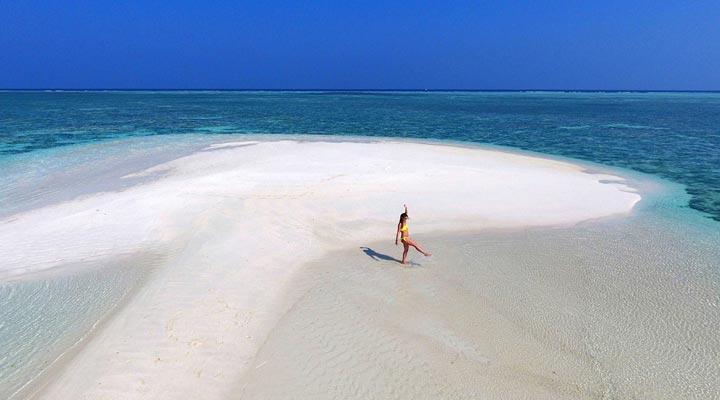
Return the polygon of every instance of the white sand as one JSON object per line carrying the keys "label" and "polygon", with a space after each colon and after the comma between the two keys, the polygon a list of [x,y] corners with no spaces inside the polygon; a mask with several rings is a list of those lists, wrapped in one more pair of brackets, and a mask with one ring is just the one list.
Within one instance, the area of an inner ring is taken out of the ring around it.
{"label": "white sand", "polygon": [[227,397],[273,326],[284,313],[283,292],[294,272],[304,263],[333,250],[358,247],[384,237],[392,243],[403,202],[410,206],[410,233],[573,224],[585,220],[628,213],[641,198],[617,176],[584,173],[582,168],[568,163],[494,151],[412,143],[342,143],[281,141],[215,144],[204,151],[156,167],[145,172],[166,171],[162,179],[121,191],[104,193],[18,215],[0,222],[0,280],[81,260],[101,260],[150,248],[170,249],[170,259],[38,395],[50,399],[130,399],[153,398],[215,399]]}

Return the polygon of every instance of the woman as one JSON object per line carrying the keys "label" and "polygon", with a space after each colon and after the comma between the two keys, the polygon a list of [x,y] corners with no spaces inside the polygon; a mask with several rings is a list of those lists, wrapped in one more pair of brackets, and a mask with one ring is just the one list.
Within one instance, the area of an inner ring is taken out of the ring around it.
{"label": "woman", "polygon": [[404,248],[402,260],[401,264],[406,264],[406,258],[411,245],[425,256],[430,256],[431,254],[421,249],[409,236],[407,221],[409,219],[407,206],[404,203],[404,213],[401,214],[397,229],[395,244],[398,245],[398,236],[403,244]]}

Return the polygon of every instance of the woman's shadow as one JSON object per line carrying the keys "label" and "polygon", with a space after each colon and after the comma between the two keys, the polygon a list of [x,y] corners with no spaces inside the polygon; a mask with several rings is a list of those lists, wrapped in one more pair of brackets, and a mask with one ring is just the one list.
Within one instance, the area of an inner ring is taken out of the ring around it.
{"label": "woman's shadow", "polygon": [[400,263],[401,263],[401,260],[395,258],[387,255],[385,254],[379,253],[370,248],[366,247],[360,247],[364,253],[376,261],[384,260],[387,261],[394,261]]}

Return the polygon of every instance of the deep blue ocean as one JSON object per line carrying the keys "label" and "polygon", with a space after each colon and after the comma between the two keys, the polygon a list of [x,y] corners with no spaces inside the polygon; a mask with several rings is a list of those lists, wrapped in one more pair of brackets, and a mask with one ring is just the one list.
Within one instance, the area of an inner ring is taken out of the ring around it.
{"label": "deep blue ocean", "polygon": [[110,91],[106,92],[0,92],[0,160],[19,154],[57,147],[127,137],[176,134],[295,134],[371,136],[440,139],[507,146],[627,168],[655,175],[685,185],[691,197],[689,206],[720,222],[720,93],[489,92],[249,92]]}

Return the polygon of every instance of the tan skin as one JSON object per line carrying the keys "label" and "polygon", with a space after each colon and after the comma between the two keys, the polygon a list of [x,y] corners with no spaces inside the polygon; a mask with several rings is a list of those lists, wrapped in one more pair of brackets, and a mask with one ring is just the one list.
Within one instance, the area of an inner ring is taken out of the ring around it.
{"label": "tan skin", "polygon": [[431,254],[425,251],[418,246],[416,242],[409,238],[409,230],[402,231],[402,228],[407,225],[408,215],[408,210],[406,205],[404,205],[405,212],[398,224],[395,241],[395,244],[398,245],[399,237],[404,247],[402,260],[401,264],[406,264],[406,260],[407,256],[410,246],[414,247],[417,250],[425,256],[430,256]]}

